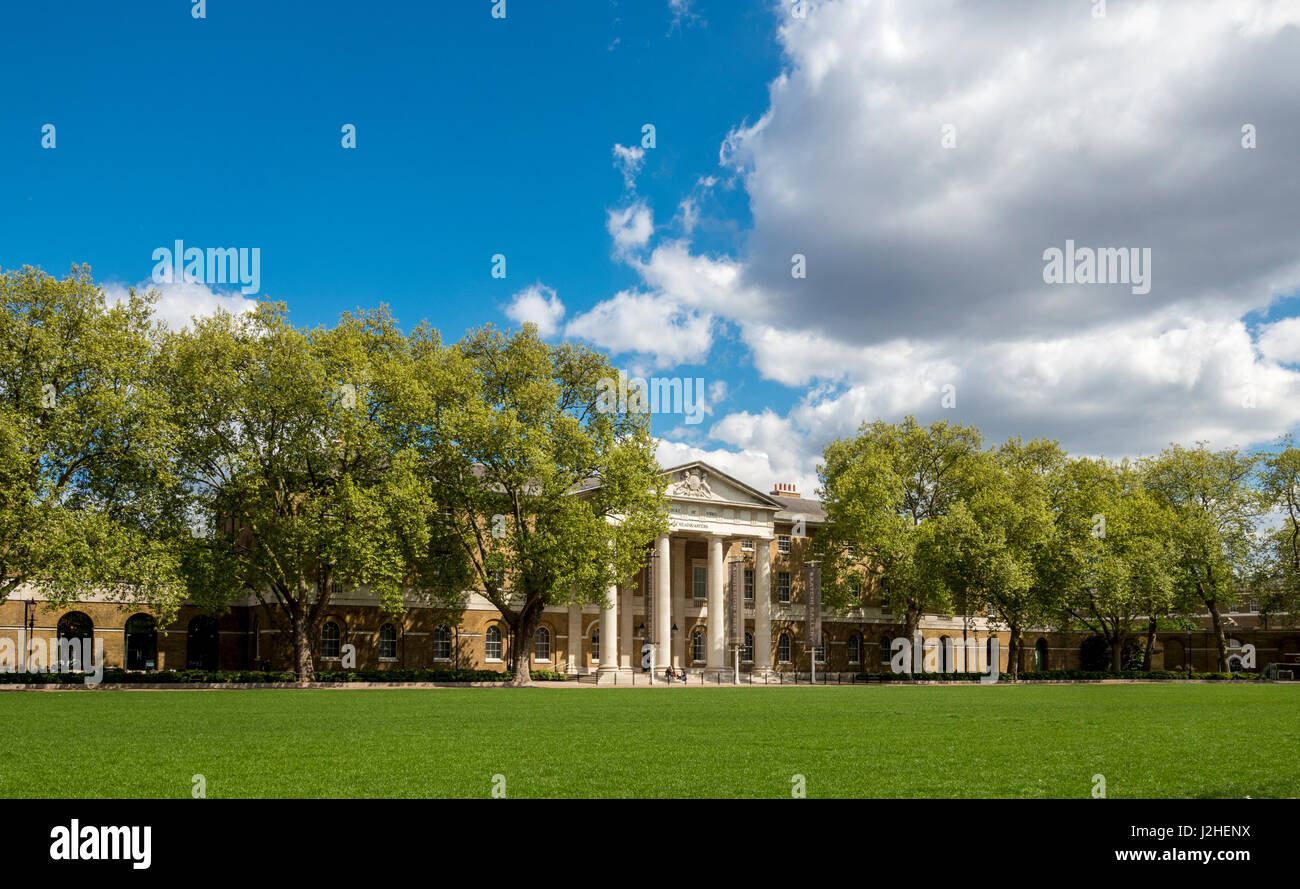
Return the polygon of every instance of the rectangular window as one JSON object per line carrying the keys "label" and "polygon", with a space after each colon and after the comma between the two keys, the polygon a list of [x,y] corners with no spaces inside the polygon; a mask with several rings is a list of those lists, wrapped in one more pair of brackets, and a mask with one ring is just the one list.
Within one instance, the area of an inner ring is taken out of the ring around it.
{"label": "rectangular window", "polygon": [[705,599],[707,596],[707,571],[706,566],[693,566],[693,595],[695,599]]}
{"label": "rectangular window", "polygon": [[752,552],[754,549],[754,543],[753,539],[743,539],[741,542],[741,550],[747,552]]}
{"label": "rectangular window", "polygon": [[778,600],[782,603],[790,603],[790,572],[778,572]]}
{"label": "rectangular window", "polygon": [[747,601],[754,601],[754,569],[746,569],[744,572],[744,599]]}
{"label": "rectangular window", "polygon": [[787,535],[778,535],[777,539],[778,543],[778,552],[781,554],[789,554],[791,550],[791,538]]}
{"label": "rectangular window", "polygon": [[434,631],[433,640],[433,656],[435,660],[451,660],[451,643],[450,632],[445,628],[439,628]]}
{"label": "rectangular window", "polygon": [[1251,613],[1258,613],[1259,609],[1259,605],[1257,600],[1251,599],[1248,604],[1248,608]]}

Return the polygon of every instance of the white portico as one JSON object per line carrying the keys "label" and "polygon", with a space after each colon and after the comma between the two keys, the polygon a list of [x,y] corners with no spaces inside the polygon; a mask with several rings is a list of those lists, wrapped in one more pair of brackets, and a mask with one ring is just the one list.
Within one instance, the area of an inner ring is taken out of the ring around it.
{"label": "white portico", "polygon": [[[753,619],[753,662],[764,672],[770,662],[772,606],[770,553],[776,513],[784,508],[783,503],[700,461],[668,469],[669,531],[654,541],[650,582],[639,585],[644,596],[631,596],[632,583],[611,590],[610,605],[601,616],[601,649],[621,656],[602,656],[598,672],[605,681],[616,682],[616,674],[641,665],[640,645],[634,646],[628,630],[639,623],[641,638],[654,640],[656,670],[672,665],[676,669],[703,668],[708,675],[729,674],[733,668],[728,638],[734,597],[745,597],[745,589],[732,589],[726,561],[728,550],[752,572],[752,600],[744,598],[746,619]],[[704,664],[699,664],[693,632],[704,626],[706,637]]]}

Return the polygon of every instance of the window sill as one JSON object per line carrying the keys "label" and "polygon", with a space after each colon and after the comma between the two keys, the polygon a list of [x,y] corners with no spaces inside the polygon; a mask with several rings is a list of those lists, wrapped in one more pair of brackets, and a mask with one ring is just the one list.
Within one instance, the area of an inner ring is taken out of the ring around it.
{"label": "window sill", "polygon": [[503,659],[499,658],[494,658],[488,657],[490,658],[485,658],[485,662],[490,663],[503,663]]}

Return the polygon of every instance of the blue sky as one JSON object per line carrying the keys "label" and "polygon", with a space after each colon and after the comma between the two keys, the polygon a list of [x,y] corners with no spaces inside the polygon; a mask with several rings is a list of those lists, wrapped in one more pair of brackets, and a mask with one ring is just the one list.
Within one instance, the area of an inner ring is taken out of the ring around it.
{"label": "blue sky", "polygon": [[[259,247],[261,293],[286,302],[298,323],[328,323],[345,309],[387,303],[405,325],[427,318],[449,338],[482,323],[514,324],[539,312],[553,339],[581,338],[608,350],[630,372],[704,378],[715,399],[703,425],[656,416],[663,462],[703,456],[759,486],[783,479],[809,487],[822,444],[879,415],[978,422],[992,436],[1057,437],[1076,452],[1146,454],[1172,440],[1256,445],[1300,422],[1300,324],[1290,323],[1300,264],[1295,83],[1299,17],[1290,3],[1250,0],[1228,16],[1220,3],[1113,0],[1101,19],[1081,0],[1037,3],[1031,13],[1005,4],[826,0],[795,17],[786,4],[686,0],[556,3],[507,0],[504,20],[491,17],[492,0],[414,4],[274,4],[210,0],[198,21],[185,0],[162,2],[29,4],[7,9],[0,77],[9,85],[0,115],[0,268],[34,264],[58,275],[85,261],[109,291],[148,281],[157,246]],[[1142,298],[1119,286],[1045,288],[1040,253],[1065,241],[1153,248],[1156,287]],[[631,168],[616,164],[615,146],[636,149],[649,122],[657,140]],[[176,291],[169,312],[203,311],[212,302]],[[808,257],[807,279],[789,275],[793,253]],[[1260,130],[1256,148],[1238,145],[1246,121]],[[342,125],[357,126],[357,148],[340,146]],[[56,148],[41,148],[41,126],[56,125]],[[495,253],[507,257],[505,280],[489,275]],[[956,146],[941,146],[941,127],[952,122]],[[956,407],[942,405],[944,385],[957,391]]]}

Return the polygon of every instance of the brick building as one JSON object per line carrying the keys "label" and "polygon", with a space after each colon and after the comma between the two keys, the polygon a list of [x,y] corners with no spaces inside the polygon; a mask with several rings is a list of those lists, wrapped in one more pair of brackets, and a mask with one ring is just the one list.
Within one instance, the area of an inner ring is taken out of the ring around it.
{"label": "brick building", "polygon": [[[653,565],[610,590],[611,607],[548,607],[533,643],[533,669],[595,676],[602,682],[628,682],[641,668],[648,638],[656,637],[655,664],[726,679],[736,664],[730,624],[739,594],[745,619],[739,665],[742,673],[809,672],[812,654],[805,644],[806,605],[802,571],[811,541],[826,520],[820,501],[801,497],[792,485],[777,484],[767,494],[699,461],[671,468],[669,531],[652,546]],[[124,611],[114,603],[89,599],[67,610],[50,611],[29,592],[20,591],[0,606],[0,637],[40,639],[49,651],[57,637],[91,637],[103,643],[106,666],[133,669],[292,669],[291,649],[256,599],[235,601],[219,616],[184,606],[174,624],[160,628],[146,609]],[[334,597],[315,647],[317,670],[337,669],[346,645],[355,646],[356,669],[507,669],[511,636],[495,607],[472,591],[459,618],[451,621],[417,605],[398,618],[384,613],[373,597],[360,590]],[[823,612],[824,645],[816,651],[818,673],[858,673],[886,671],[890,641],[902,632],[901,621],[867,591],[860,606],[844,613]],[[920,628],[940,672],[953,672],[963,638],[986,651],[990,636],[999,638],[1000,670],[1007,671],[1008,633],[984,614],[971,616],[924,615]],[[1217,652],[1207,623],[1201,630],[1160,633],[1153,655],[1153,669],[1215,670]],[[1228,631],[1234,643],[1255,645],[1260,667],[1300,648],[1300,628],[1267,628],[1258,612],[1228,613]],[[1024,633],[1020,669],[1080,669],[1083,665],[1083,636],[1042,631]]]}

